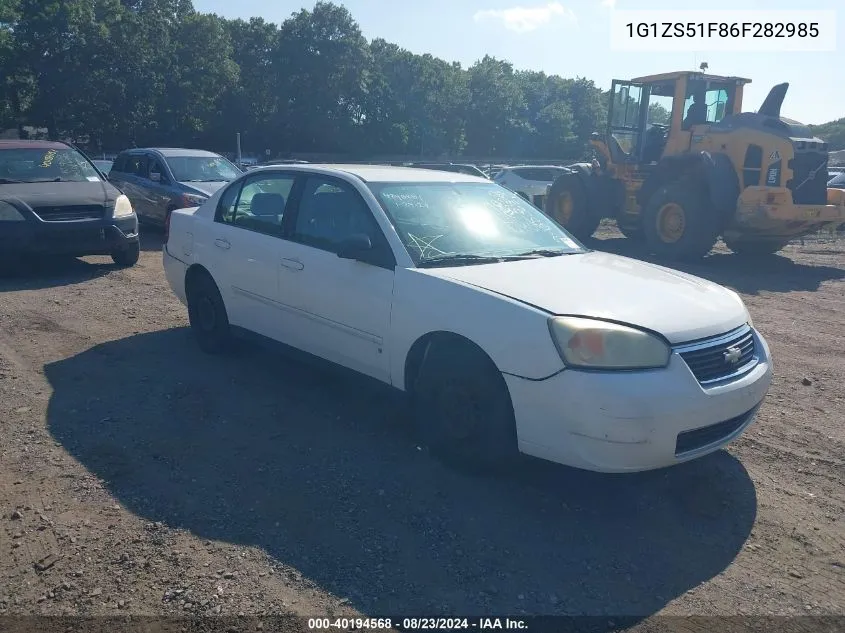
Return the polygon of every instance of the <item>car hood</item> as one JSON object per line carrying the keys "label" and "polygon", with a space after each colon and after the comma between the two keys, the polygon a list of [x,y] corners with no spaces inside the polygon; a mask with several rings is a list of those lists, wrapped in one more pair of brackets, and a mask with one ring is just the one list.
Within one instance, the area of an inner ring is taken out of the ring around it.
{"label": "car hood", "polygon": [[0,184],[0,199],[11,201],[16,201],[30,207],[47,206],[88,205],[101,205],[113,202],[120,193],[111,185],[98,179],[97,181],[71,182],[50,182],[7,184]]}
{"label": "car hood", "polygon": [[747,310],[738,295],[725,287],[685,273],[621,256],[598,252],[584,253],[495,264],[442,268],[416,269],[423,273],[475,286],[528,304],[555,315],[584,316],[616,321],[659,333],[673,344],[691,341],[721,334],[741,326],[749,320]]}
{"label": "car hood", "polygon": [[220,182],[215,181],[205,182],[191,182],[186,181],[178,183],[187,188],[196,190],[196,192],[210,197],[217,191],[227,184],[228,184],[228,181]]}

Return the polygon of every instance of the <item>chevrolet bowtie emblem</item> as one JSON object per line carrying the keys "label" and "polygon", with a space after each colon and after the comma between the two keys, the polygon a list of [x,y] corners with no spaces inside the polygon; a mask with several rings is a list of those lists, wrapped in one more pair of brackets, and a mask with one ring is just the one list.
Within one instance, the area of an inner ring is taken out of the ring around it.
{"label": "chevrolet bowtie emblem", "polygon": [[740,348],[736,347],[729,347],[723,354],[724,359],[725,363],[733,365],[737,363],[741,358],[742,353]]}

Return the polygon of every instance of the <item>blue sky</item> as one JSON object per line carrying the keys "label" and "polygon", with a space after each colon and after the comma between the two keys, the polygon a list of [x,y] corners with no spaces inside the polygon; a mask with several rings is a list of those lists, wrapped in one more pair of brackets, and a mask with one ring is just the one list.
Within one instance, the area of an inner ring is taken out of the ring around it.
{"label": "blue sky", "polygon": [[[840,0],[810,0],[805,3],[783,0],[709,0],[705,3],[679,5],[676,0],[404,0],[334,0],[348,8],[369,40],[380,36],[416,53],[427,53],[468,66],[486,54],[512,62],[517,69],[539,70],[567,77],[588,77],[607,90],[612,79],[696,68],[704,60],[712,73],[748,77],[754,81],[745,88],[744,111],[756,110],[773,84],[786,81],[791,84],[782,112],[787,117],[814,124],[845,117],[845,7],[836,15],[837,47],[836,52],[722,52],[707,49],[696,53],[647,52],[621,53],[610,50],[610,12],[616,9],[664,10],[669,21],[674,7],[714,10],[737,9],[758,11],[762,22],[769,10],[837,10]],[[313,8],[314,2],[286,0],[193,0],[196,9],[230,18],[259,16],[278,24],[302,8]]]}

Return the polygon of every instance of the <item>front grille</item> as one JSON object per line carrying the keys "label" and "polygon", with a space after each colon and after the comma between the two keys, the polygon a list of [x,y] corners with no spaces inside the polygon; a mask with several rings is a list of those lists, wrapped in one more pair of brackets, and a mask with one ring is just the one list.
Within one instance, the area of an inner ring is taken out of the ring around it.
{"label": "front grille", "polygon": [[700,383],[705,384],[723,380],[733,375],[750,369],[756,361],[754,336],[750,327],[746,326],[737,332],[694,344],[686,345],[678,349],[679,354],[684,360]]}
{"label": "front grille", "polygon": [[36,215],[43,220],[49,222],[56,222],[71,221],[91,219],[102,219],[105,214],[105,207],[102,205],[70,205],[66,206],[48,206],[34,207],[33,210]]}
{"label": "front grille", "polygon": [[712,425],[680,433],[677,437],[676,442],[675,455],[680,456],[724,441],[745,425],[756,412],[757,406],[755,408],[737,417]]}
{"label": "front grille", "polygon": [[827,203],[827,168],[828,154],[824,152],[807,151],[803,152],[796,151],[794,158],[789,161],[789,166],[793,171],[793,178],[786,183],[788,188],[792,191],[793,199],[796,204],[822,205]]}

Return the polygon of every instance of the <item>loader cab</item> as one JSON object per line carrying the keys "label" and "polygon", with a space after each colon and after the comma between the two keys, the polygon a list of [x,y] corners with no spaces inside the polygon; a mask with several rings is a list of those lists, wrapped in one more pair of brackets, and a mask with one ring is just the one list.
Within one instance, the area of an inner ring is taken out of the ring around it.
{"label": "loader cab", "polygon": [[650,164],[658,162],[663,156],[678,154],[690,150],[693,126],[718,123],[727,116],[741,112],[743,85],[751,80],[734,77],[723,77],[690,72],[679,72],[643,77],[632,80],[613,80],[609,101],[607,149],[613,164]]}

